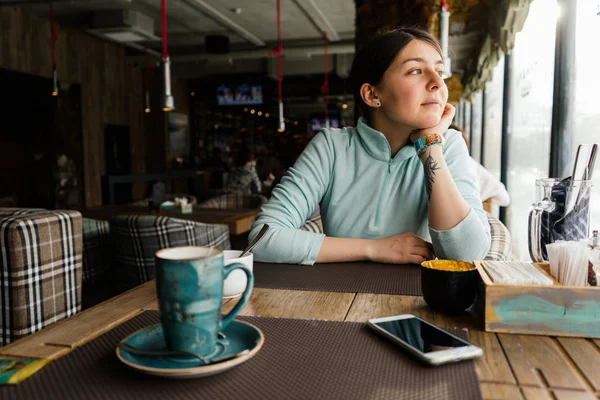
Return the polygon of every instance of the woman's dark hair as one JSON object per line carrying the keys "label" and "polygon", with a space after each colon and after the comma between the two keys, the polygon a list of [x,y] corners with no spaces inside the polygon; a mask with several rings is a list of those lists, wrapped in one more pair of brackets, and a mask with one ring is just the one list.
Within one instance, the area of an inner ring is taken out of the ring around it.
{"label": "woman's dark hair", "polygon": [[381,81],[385,72],[393,62],[401,50],[408,44],[415,39],[424,41],[432,45],[442,57],[442,50],[437,39],[428,32],[420,28],[402,27],[385,32],[379,33],[368,41],[355,55],[350,74],[350,84],[355,103],[358,104],[363,114],[367,117],[369,116],[369,108],[363,101],[360,92],[360,88],[364,83],[368,83],[372,85],[378,85]]}

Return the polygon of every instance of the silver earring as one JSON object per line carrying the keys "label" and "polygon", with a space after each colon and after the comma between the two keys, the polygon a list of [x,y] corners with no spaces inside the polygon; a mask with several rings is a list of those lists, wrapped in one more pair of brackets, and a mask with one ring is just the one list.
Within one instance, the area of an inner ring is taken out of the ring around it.
{"label": "silver earring", "polygon": [[377,106],[375,107],[380,107],[381,106],[381,102],[377,101],[375,105]]}

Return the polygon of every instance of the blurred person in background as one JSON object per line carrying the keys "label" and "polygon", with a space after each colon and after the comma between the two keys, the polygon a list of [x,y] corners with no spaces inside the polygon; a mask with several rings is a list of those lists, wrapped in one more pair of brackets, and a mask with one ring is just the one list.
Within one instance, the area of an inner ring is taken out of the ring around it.
{"label": "blurred person in background", "polygon": [[235,158],[235,164],[231,169],[227,178],[226,189],[228,190],[240,192],[246,194],[261,193],[262,189],[262,185],[256,169],[256,163],[254,153],[243,147]]}

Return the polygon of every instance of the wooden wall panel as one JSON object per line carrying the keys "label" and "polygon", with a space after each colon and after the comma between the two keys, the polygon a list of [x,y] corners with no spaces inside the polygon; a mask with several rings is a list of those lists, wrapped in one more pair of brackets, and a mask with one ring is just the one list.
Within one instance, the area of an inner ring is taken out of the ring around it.
{"label": "wooden wall panel", "polygon": [[[64,82],[82,84],[82,105],[84,162],[83,171],[85,192],[85,202],[87,206],[100,205],[102,201],[101,184],[101,176],[105,173],[104,156],[104,125],[109,124],[125,125],[130,127],[132,173],[146,172],[146,143],[152,143],[152,137],[161,137],[160,127],[149,125],[144,130],[143,107],[143,82],[141,69],[126,60],[124,47],[100,39],[81,31],[57,26],[56,60],[59,79]],[[8,69],[45,77],[51,78],[50,33],[50,21],[37,16],[24,9],[0,7],[0,68]],[[140,197],[143,192],[142,188],[134,186],[134,198]],[[187,96],[178,105],[187,111]],[[165,148],[161,146],[163,153]]]}

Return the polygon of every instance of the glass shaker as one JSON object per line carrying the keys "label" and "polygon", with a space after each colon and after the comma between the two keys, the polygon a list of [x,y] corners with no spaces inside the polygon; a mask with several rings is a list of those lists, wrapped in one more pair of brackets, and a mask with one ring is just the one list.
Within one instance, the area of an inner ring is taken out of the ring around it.
{"label": "glass shaker", "polygon": [[598,230],[594,230],[592,236],[589,240],[589,246],[591,249],[589,258],[588,281],[589,286],[598,286],[600,279],[600,238],[598,232]]}

